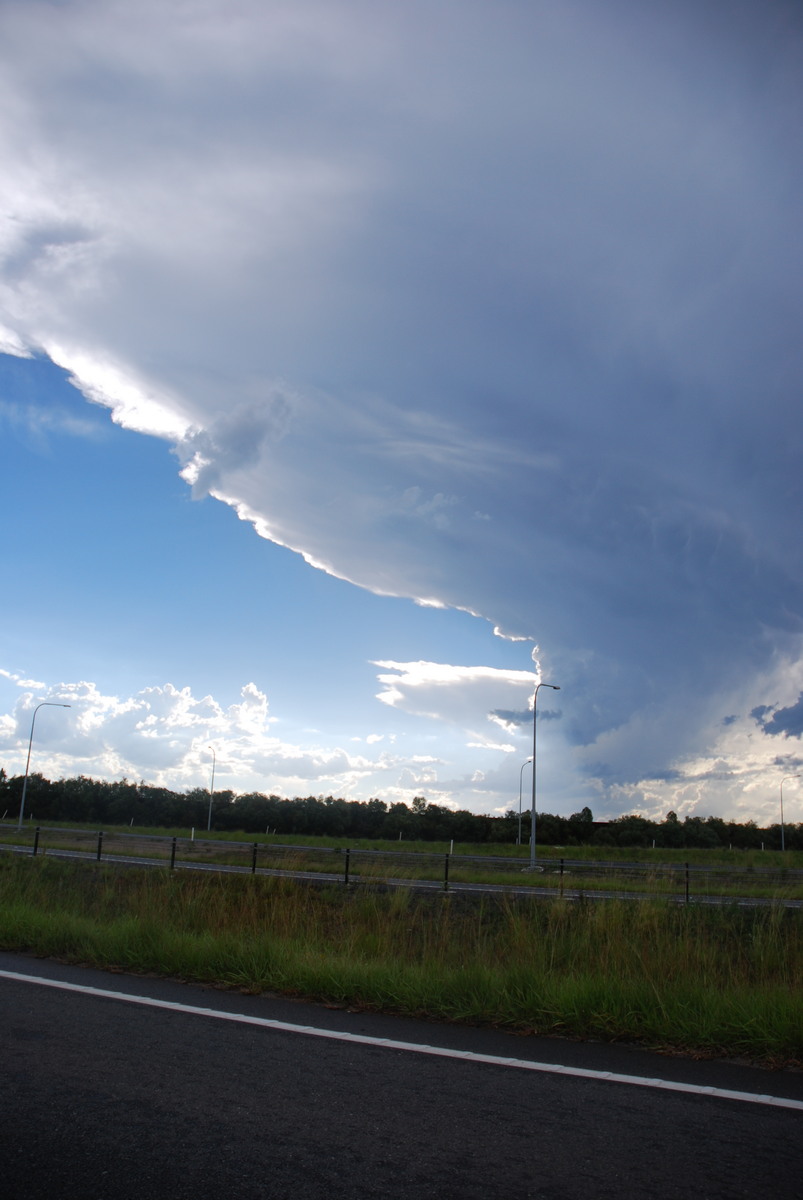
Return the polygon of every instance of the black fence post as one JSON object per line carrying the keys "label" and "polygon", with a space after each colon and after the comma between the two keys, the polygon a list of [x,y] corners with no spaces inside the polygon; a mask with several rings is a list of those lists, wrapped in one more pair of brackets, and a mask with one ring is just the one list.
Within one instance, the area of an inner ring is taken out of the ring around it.
{"label": "black fence post", "polygon": [[96,861],[101,861],[102,846],[103,836],[103,832],[99,830],[98,834],[96,854]]}
{"label": "black fence post", "polygon": [[175,868],[176,852],[177,842],[177,838],[173,836],[172,841],[170,867],[171,871]]}
{"label": "black fence post", "polygon": [[39,838],[40,834],[40,827],[37,826],[35,829],[33,848],[32,852],[33,856],[36,856],[38,851]]}
{"label": "black fence post", "polygon": [[350,861],[350,849],[346,847],[345,852],[344,880],[344,884],[347,888],[349,883]]}
{"label": "black fence post", "polygon": [[444,891],[448,893],[449,885],[449,866],[450,854],[447,852],[445,855],[444,884]]}
{"label": "black fence post", "polygon": [[256,872],[258,844],[254,842],[252,850],[252,858],[251,873],[255,874]]}
{"label": "black fence post", "polygon": [[560,867],[559,871],[560,879],[560,893],[561,897],[563,896],[564,880],[563,881],[564,869],[564,858],[560,858]]}
{"label": "black fence post", "polygon": [[689,902],[689,864],[687,861],[685,864],[685,903],[688,904]]}

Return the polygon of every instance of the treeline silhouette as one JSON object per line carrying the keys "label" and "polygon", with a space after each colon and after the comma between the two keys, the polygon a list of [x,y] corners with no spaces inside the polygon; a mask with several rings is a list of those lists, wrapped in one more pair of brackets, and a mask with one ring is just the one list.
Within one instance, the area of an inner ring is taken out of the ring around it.
{"label": "treeline silhouette", "polygon": [[[212,796],[212,830],[375,839],[449,841],[464,843],[516,843],[520,827],[517,810],[494,816],[452,810],[417,796],[410,806],[402,802],[387,803],[377,798],[362,801],[310,796],[290,799],[258,793],[239,794],[222,789]],[[73,821],[103,826],[120,825],[206,829],[209,816],[210,791],[199,788],[186,793],[126,780],[107,782],[82,776],[51,781],[36,773],[28,777],[25,813],[26,823],[43,824]],[[781,825],[762,828],[751,821],[742,824],[712,816],[679,818],[671,811],[663,821],[653,821],[638,815],[625,815],[608,822],[596,822],[589,808],[566,817],[543,812],[536,818],[539,844],[567,846],[581,845],[684,848],[781,849]],[[18,817],[24,777],[8,777],[0,767],[0,812],[7,821]],[[803,849],[803,824],[785,824],[784,837],[786,849]],[[529,842],[530,811],[521,814],[521,841]]]}

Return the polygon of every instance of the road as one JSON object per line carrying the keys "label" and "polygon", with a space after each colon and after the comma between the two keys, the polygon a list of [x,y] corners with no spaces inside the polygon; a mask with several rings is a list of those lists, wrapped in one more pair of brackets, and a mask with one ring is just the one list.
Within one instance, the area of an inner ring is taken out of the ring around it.
{"label": "road", "polygon": [[[539,887],[529,883],[523,886],[486,883],[457,883],[450,881],[447,888],[450,893],[482,894],[526,898],[598,901],[641,901],[659,898],[671,904],[692,903],[714,907],[733,906],[744,908],[779,907],[803,909],[803,900],[694,894],[688,897],[683,893],[661,894],[608,889]],[[222,874],[252,874],[271,877],[282,877],[319,885],[344,882],[344,873],[260,867],[253,869],[247,866],[182,861],[177,858],[172,869]],[[348,878],[351,885],[381,886],[440,893],[445,890],[443,881],[387,877],[378,881],[375,876],[363,876],[352,870]],[[167,866],[165,859],[143,856],[108,854],[102,859],[105,864],[122,867],[137,866],[164,870]],[[48,848],[47,857],[99,862],[96,852]],[[0,844],[0,852],[30,856],[30,849]]]}
{"label": "road", "polygon": [[[0,1107],[3,1195],[8,1200],[380,1200],[589,1200],[599,1197],[716,1200],[753,1197],[776,1200],[803,1197],[803,1075],[659,1057],[637,1049],[518,1037],[193,987],[170,981],[98,972],[18,955],[0,954],[0,1042],[3,1068]],[[574,1071],[612,1072],[644,1080],[641,1085],[553,1072],[555,1063]],[[30,982],[20,976],[125,995],[128,999]],[[756,1094],[756,1101],[698,1093],[701,1087]],[[655,1078],[693,1090],[673,1091],[647,1083]],[[798,1107],[782,1107],[758,1099],[764,1094]],[[268,1022],[308,1027],[303,1034]]]}

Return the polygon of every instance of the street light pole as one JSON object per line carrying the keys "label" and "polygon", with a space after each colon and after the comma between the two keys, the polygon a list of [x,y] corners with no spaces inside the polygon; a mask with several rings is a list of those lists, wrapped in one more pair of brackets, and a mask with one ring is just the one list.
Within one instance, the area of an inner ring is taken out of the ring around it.
{"label": "street light pole", "polygon": [[782,778],[780,786],[780,807],[781,829],[781,851],[785,852],[784,814],[783,805],[783,785],[788,779],[801,778],[801,774],[795,774]]}
{"label": "street light pole", "polygon": [[209,806],[208,813],[208,817],[207,832],[211,831],[213,797],[214,791],[214,784],[216,760],[216,755],[213,747],[209,746],[213,756],[213,761],[211,781]]}
{"label": "street light pole", "polygon": [[539,682],[535,688],[533,706],[533,746],[532,769],[532,791],[530,849],[530,870],[535,870],[536,866],[536,786],[537,764],[537,699],[540,688],[545,686],[553,690],[560,690],[560,686],[547,683]]}
{"label": "street light pole", "polygon": [[18,821],[18,829],[22,828],[30,762],[31,757],[32,745],[36,715],[39,709],[44,706],[53,706],[69,708],[71,705],[58,702],[42,702],[35,707],[32,718],[28,752]]}
{"label": "street light pole", "polygon": [[519,805],[518,820],[518,833],[517,844],[520,845],[522,840],[522,795],[523,773],[524,767],[533,761],[530,757],[522,764],[520,771]]}

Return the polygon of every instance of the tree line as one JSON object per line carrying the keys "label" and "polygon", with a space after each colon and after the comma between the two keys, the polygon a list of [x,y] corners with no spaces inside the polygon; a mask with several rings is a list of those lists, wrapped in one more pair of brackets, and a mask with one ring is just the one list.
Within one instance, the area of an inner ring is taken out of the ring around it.
{"label": "tree line", "polygon": [[[373,798],[365,801],[315,796],[289,798],[252,792],[241,794],[222,789],[212,794],[212,830],[256,834],[319,835],[359,839],[394,839],[468,843],[516,843],[519,831],[519,813],[511,809],[499,817],[450,809],[417,795],[410,805]],[[186,793],[124,779],[113,783],[82,776],[51,781],[38,774],[28,776],[25,819],[37,824],[77,821],[102,826],[121,825],[206,829],[209,818],[210,792],[200,787]],[[589,807],[568,817],[542,812],[537,816],[537,836],[540,844],[571,847],[580,845],[685,848],[780,849],[780,824],[762,828],[751,821],[740,823],[715,817],[686,817],[681,821],[672,811],[660,822],[632,814],[606,822],[595,821]],[[24,777],[8,777],[0,767],[0,812],[6,821],[18,817]],[[785,824],[784,835],[786,849],[803,849],[803,824]],[[521,814],[521,842],[529,843],[530,813]]]}

